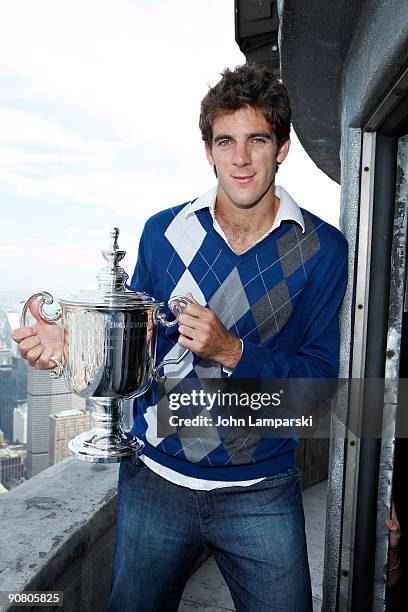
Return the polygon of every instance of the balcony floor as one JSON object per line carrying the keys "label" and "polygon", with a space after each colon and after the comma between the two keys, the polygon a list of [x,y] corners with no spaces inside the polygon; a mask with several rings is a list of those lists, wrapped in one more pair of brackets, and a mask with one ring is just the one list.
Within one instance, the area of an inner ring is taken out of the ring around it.
{"label": "balcony floor", "polygon": [[[306,530],[312,587],[314,612],[320,612],[322,601],[322,586],[324,547],[326,502],[327,480],[305,490],[303,494],[303,500],[306,522]],[[235,611],[235,609],[227,586],[219,571],[214,559],[210,557],[192,576],[186,586],[178,612],[195,612],[199,611],[210,612]]]}

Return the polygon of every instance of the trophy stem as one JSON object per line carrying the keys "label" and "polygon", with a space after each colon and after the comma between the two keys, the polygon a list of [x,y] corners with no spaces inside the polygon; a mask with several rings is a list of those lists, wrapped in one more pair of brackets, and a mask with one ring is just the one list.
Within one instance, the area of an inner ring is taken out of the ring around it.
{"label": "trophy stem", "polygon": [[96,463],[118,463],[135,457],[141,454],[144,446],[143,442],[125,432],[122,427],[123,409],[123,399],[113,398],[91,398],[93,405],[91,430],[79,435],[68,443],[68,447],[72,455],[81,460]]}

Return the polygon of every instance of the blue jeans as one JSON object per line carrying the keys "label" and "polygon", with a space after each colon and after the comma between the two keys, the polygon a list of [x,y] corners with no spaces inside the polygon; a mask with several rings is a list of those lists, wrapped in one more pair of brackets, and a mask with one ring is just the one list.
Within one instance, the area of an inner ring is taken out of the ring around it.
{"label": "blue jeans", "polygon": [[248,487],[231,487],[209,491],[196,491],[173,484],[152,472],[141,460],[135,459],[121,464],[118,488],[117,534],[112,579],[112,590],[107,610],[111,612],[166,612],[177,611],[183,590],[196,561],[206,546],[211,551],[230,590],[236,609],[243,612],[310,612],[312,608],[311,591],[299,473],[295,467]]}

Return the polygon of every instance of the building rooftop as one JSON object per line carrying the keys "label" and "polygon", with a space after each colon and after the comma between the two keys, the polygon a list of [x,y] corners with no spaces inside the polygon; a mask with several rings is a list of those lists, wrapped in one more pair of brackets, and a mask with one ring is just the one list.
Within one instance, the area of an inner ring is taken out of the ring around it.
{"label": "building rooftop", "polygon": [[26,413],[27,411],[27,401],[25,400],[21,401],[18,401],[17,407],[14,409],[22,413]]}
{"label": "building rooftop", "polygon": [[0,448],[0,459],[7,458],[17,458],[26,455],[26,448],[22,445],[14,445],[4,448]]}
{"label": "building rooftop", "polygon": [[50,415],[51,418],[57,418],[55,419],[62,418],[81,416],[87,414],[85,410],[77,408],[74,408],[70,409],[65,409],[58,412]]}

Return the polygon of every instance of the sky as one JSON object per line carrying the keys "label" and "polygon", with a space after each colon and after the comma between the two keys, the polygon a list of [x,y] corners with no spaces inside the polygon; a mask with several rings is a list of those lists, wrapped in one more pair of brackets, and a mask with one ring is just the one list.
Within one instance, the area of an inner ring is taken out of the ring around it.
{"label": "sky", "polygon": [[[99,251],[107,245],[110,228],[117,225],[121,232],[119,244],[128,253],[123,263],[130,276],[136,262],[138,241],[145,220],[157,211],[190,200],[214,185],[214,175],[206,160],[198,126],[199,105],[209,86],[216,83],[222,70],[246,62],[234,40],[234,0],[84,0],[80,2],[47,0],[0,0],[0,197],[0,305],[11,296],[22,299],[35,291],[45,289],[59,295],[94,285],[96,274],[104,263]],[[302,206],[338,227],[340,188],[315,167],[293,133],[291,152],[279,171],[278,180]]]}

